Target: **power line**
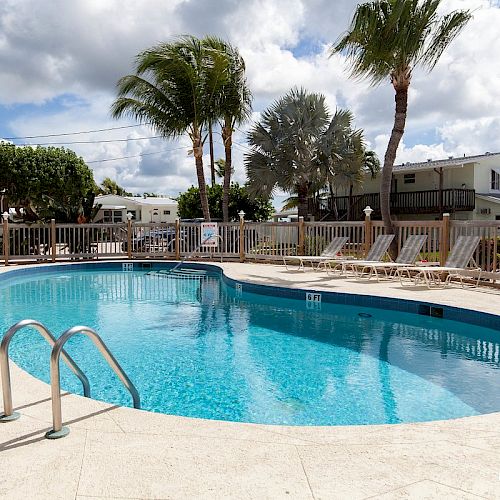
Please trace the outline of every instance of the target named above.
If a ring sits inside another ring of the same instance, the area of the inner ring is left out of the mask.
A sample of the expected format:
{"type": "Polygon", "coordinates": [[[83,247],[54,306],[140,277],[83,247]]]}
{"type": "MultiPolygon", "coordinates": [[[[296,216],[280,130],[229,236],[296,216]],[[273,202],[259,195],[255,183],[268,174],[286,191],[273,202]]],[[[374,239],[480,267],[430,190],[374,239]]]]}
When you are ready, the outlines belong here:
{"type": "Polygon", "coordinates": [[[89,161],[85,161],[86,164],[100,163],[103,162],[114,161],[133,158],[157,154],[184,149],[187,149],[187,147],[178,147],[180,148],[176,148],[158,151],[155,152],[143,153],[136,155],[120,157],[113,158],[109,158],[98,160],[89,161]]]}
{"type": "MultiPolygon", "coordinates": [[[[253,149],[245,144],[240,143],[233,140],[232,139],[232,144],[238,147],[246,152],[253,152],[253,149]]],[[[224,146],[224,143],[219,141],[214,141],[223,146],[224,146]]],[[[222,138],[222,134],[219,132],[213,132],[216,134],[221,136],[222,138]]]]}
{"type": "Polygon", "coordinates": [[[13,140],[32,139],[52,137],[68,136],[73,135],[77,135],[98,132],[123,129],[133,128],[151,124],[151,121],[146,123],[126,126],[115,127],[83,131],[67,133],[50,134],[44,135],[29,136],[9,137],[4,137],[3,140],[13,140]]]}
{"type": "Polygon", "coordinates": [[[239,149],[243,151],[248,153],[249,152],[253,152],[254,150],[250,147],[246,145],[233,141],[233,145],[237,146],[239,149]]]}
{"type": "Polygon", "coordinates": [[[86,141],[59,142],[35,143],[31,143],[17,144],[17,146],[35,146],[58,145],[63,145],[86,144],[109,143],[120,142],[124,142],[144,140],[160,138],[164,138],[165,137],[160,135],[158,136],[142,137],[138,138],[120,139],[108,140],[86,141]]]}

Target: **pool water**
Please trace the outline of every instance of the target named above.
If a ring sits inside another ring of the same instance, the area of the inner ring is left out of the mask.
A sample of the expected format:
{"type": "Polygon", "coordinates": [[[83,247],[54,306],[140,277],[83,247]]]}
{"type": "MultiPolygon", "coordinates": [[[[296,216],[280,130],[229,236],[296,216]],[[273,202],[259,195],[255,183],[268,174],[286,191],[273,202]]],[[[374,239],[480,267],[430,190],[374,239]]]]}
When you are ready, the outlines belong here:
{"type": "MultiPolygon", "coordinates": [[[[463,323],[393,311],[324,303],[311,309],[304,301],[246,293],[238,293],[217,277],[201,279],[182,279],[151,275],[144,271],[60,271],[11,279],[0,284],[0,298],[3,313],[0,322],[2,332],[19,320],[29,318],[41,321],[57,336],[69,327],[79,324],[96,329],[140,392],[142,409],[170,414],[233,421],[293,425],[338,425],[413,422],[469,416],[500,410],[500,332],[463,323]]],[[[102,359],[90,340],[77,335],[68,342],[66,349],[89,377],[93,398],[131,407],[131,397],[102,359]]],[[[50,349],[38,335],[26,328],[17,334],[10,346],[10,357],[28,372],[48,382],[50,349]]],[[[62,363],[62,388],[82,394],[80,382],[62,363]]]]}

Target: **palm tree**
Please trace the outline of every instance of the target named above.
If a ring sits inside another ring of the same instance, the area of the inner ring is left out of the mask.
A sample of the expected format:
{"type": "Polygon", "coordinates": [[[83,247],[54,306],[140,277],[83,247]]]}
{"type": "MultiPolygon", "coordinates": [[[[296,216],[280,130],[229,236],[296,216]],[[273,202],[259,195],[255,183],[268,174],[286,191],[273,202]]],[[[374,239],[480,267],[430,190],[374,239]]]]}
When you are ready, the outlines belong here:
{"type": "Polygon", "coordinates": [[[375,153],[366,149],[362,130],[353,128],[353,114],[347,110],[337,110],[328,128],[323,135],[318,153],[318,160],[326,168],[322,169],[325,176],[322,183],[329,186],[335,214],[338,220],[338,214],[335,202],[334,187],[349,187],[349,199],[347,216],[349,220],[353,218],[352,209],[353,186],[361,186],[366,172],[371,172],[372,176],[376,175],[380,169],[380,163],[375,153]]]}
{"type": "Polygon", "coordinates": [[[111,194],[122,196],[132,196],[132,193],[127,192],[125,189],[120,186],[114,181],[108,177],[106,177],[98,188],[98,194],[102,195],[111,194]]]}
{"type": "Polygon", "coordinates": [[[407,113],[408,91],[414,67],[421,66],[431,71],[449,44],[460,32],[471,17],[470,11],[455,11],[442,17],[436,13],[441,0],[378,0],[358,5],[348,32],[339,39],[331,49],[331,54],[344,53],[351,64],[351,76],[356,77],[367,77],[374,86],[389,78],[395,90],[395,111],[394,124],[385,155],[380,188],[380,199],[382,216],[387,233],[394,233],[390,210],[390,192],[392,177],[392,171],[398,147],[404,132],[407,113]]]}
{"type": "Polygon", "coordinates": [[[214,101],[213,118],[219,119],[225,153],[225,164],[223,186],[223,219],[225,223],[229,220],[229,194],[232,171],[232,135],[235,127],[245,122],[250,117],[252,97],[246,81],[244,60],[239,53],[237,48],[217,37],[207,37],[202,40],[203,47],[223,55],[226,59],[227,73],[226,78],[214,101]]]}
{"type": "Polygon", "coordinates": [[[228,65],[227,57],[216,50],[210,50],[194,36],[183,36],[171,42],[159,44],[140,53],[136,59],[136,73],[121,78],[117,85],[117,98],[111,106],[112,117],[130,116],[142,123],[150,123],[157,133],[166,137],[175,138],[187,133],[192,142],[192,151],[194,156],[201,202],[204,218],[209,221],[210,217],[203,166],[203,147],[205,130],[212,117],[215,99],[227,79],[228,65]]]}
{"type": "MultiPolygon", "coordinates": [[[[225,175],[225,171],[226,165],[225,159],[221,158],[219,158],[219,159],[215,161],[215,174],[220,178],[224,179],[225,175]]],[[[234,172],[234,166],[231,170],[231,176],[234,172]]]]}
{"type": "Polygon", "coordinates": [[[290,92],[273,103],[268,109],[263,112],[261,121],[255,125],[249,133],[248,140],[253,149],[245,158],[249,189],[252,194],[270,198],[276,188],[291,193],[296,193],[298,197],[298,215],[306,218],[308,211],[308,197],[317,185],[321,176],[317,158],[317,147],[328,124],[328,113],[323,94],[309,93],[305,90],[294,88],[290,92]]]}

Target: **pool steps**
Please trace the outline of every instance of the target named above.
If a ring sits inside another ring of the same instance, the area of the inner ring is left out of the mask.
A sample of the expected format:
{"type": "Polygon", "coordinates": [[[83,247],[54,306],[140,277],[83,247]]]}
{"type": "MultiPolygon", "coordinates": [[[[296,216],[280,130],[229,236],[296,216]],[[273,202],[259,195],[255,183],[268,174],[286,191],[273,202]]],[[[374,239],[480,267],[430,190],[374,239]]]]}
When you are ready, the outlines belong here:
{"type": "Polygon", "coordinates": [[[202,279],[207,278],[214,275],[208,271],[189,268],[177,268],[175,269],[166,269],[155,271],[151,271],[145,274],[151,276],[168,277],[172,278],[191,279],[202,279]]]}

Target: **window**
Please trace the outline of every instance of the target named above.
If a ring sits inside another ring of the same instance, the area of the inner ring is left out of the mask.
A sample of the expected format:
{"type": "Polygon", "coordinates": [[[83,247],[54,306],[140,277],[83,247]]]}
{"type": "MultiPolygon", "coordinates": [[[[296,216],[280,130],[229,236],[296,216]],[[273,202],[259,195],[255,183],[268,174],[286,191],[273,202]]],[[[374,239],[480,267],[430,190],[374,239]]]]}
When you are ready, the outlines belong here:
{"type": "Polygon", "coordinates": [[[104,210],[103,213],[103,220],[101,220],[105,223],[119,223],[123,221],[122,216],[122,211],[120,210],[104,210]]]}
{"type": "Polygon", "coordinates": [[[136,220],[137,219],[137,215],[135,210],[130,210],[126,213],[130,213],[132,216],[132,220],[136,220]]]}
{"type": "Polygon", "coordinates": [[[500,190],[500,173],[496,172],[495,170],[491,170],[491,190],[500,190]]]}
{"type": "Polygon", "coordinates": [[[499,220],[500,222],[500,215],[496,215],[495,220],[499,220]]]}
{"type": "Polygon", "coordinates": [[[414,184],[415,182],[415,175],[414,173],[412,174],[404,174],[404,184],[414,184]]]}
{"type": "Polygon", "coordinates": [[[171,211],[170,213],[170,210],[164,210],[163,213],[163,215],[170,215],[171,211]]]}

